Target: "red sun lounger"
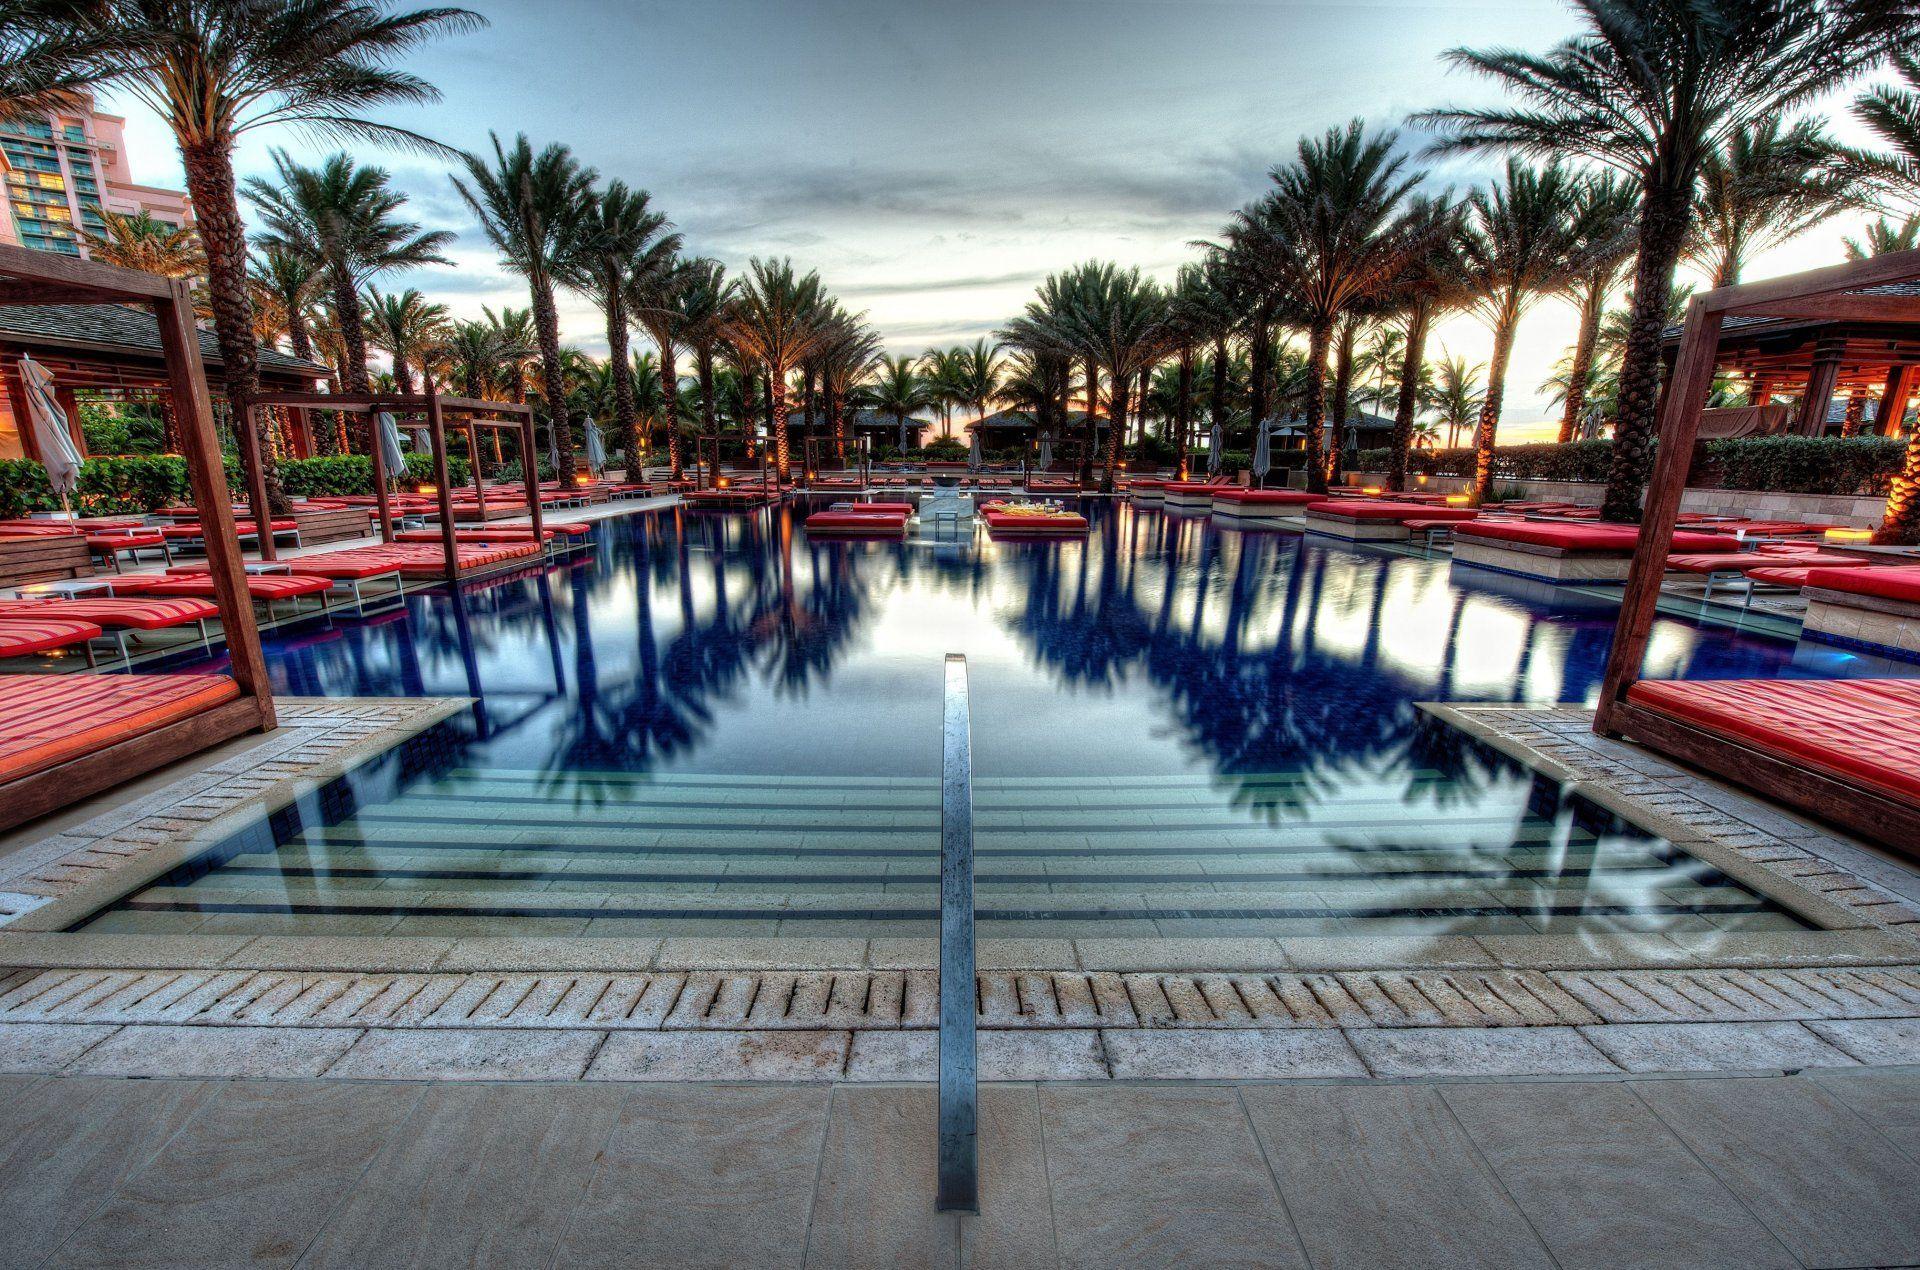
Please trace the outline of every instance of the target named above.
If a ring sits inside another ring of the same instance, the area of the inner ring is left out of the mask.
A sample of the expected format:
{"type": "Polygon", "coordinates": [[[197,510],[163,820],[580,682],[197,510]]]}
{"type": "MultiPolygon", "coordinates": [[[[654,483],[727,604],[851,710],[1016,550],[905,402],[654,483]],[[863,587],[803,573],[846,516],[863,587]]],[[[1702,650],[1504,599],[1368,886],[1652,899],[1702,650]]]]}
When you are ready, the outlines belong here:
{"type": "Polygon", "coordinates": [[[111,634],[123,659],[128,655],[127,636],[130,631],[148,632],[190,625],[197,626],[202,643],[208,639],[207,620],[219,616],[216,605],[197,598],[86,597],[67,599],[0,600],[0,621],[13,617],[81,620],[97,624],[111,634]]]}
{"type": "Polygon", "coordinates": [[[0,659],[28,656],[79,645],[84,649],[90,666],[94,661],[90,641],[103,635],[102,627],[94,623],[73,619],[0,618],[0,659]]]}

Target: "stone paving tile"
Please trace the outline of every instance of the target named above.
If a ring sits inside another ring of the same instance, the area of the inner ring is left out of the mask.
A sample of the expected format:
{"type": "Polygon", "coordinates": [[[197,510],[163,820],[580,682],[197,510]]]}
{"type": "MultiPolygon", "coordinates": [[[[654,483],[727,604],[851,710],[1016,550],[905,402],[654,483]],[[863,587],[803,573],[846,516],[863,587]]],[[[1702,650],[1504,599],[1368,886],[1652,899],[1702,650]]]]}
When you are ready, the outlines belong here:
{"type": "Polygon", "coordinates": [[[1857,1066],[1855,1060],[1822,1040],[1799,1022],[1757,1022],[1753,1023],[1633,1024],[1581,1028],[1582,1035],[1617,1065],[1628,1072],[1669,1072],[1727,1070],[1759,1071],[1764,1070],[1857,1066]]]}
{"type": "Polygon", "coordinates": [[[1136,1087],[1083,1088],[1044,1086],[1039,1093],[1053,1210],[1057,1216],[1061,1265],[1071,1267],[1226,1265],[1305,1268],[1308,1263],[1235,1090],[1174,1087],[1149,1091],[1136,1087]]]}
{"type": "Polygon", "coordinates": [[[1368,1071],[1343,1033],[1337,1030],[1257,1029],[1214,1031],[1176,1029],[1172,1030],[1110,1030],[1103,1035],[1115,1079],[1187,1079],[1364,1077],[1368,1071]]]}
{"type": "Polygon", "coordinates": [[[453,948],[454,940],[443,938],[388,936],[376,939],[361,937],[300,935],[258,935],[223,961],[228,966],[269,969],[284,968],[305,971],[343,971],[366,970],[394,972],[430,970],[453,948]]]}
{"type": "Polygon", "coordinates": [[[931,1088],[859,1088],[836,1088],[808,1233],[807,1262],[826,1268],[917,1267],[966,1264],[999,1267],[1053,1267],[1057,1262],[1037,1095],[1032,1088],[990,1088],[981,1090],[979,1108],[981,1211],[977,1217],[935,1213],[930,1197],[935,1193],[935,1155],[927,1146],[936,1135],[936,1097],[931,1088]]]}
{"type": "Polygon", "coordinates": [[[1564,1270],[1746,1270],[1795,1267],[1796,1260],[1623,1083],[1529,1083],[1441,1085],[1439,1091],[1495,1174],[1564,1270]]]}
{"type": "Polygon", "coordinates": [[[301,1262],[302,1267],[377,1270],[433,1266],[528,1266],[547,1265],[593,1173],[600,1150],[617,1122],[627,1091],[615,1087],[582,1085],[442,1085],[428,1088],[301,1262]]]}
{"type": "Polygon", "coordinates": [[[1863,1063],[1874,1065],[1903,1065],[1920,1063],[1920,1019],[1874,1019],[1809,1022],[1808,1027],[1824,1040],[1863,1063]]]}
{"type": "Polygon", "coordinates": [[[638,1087],[629,1090],[619,1121],[603,1149],[599,1165],[551,1263],[555,1267],[601,1267],[615,1265],[734,1268],[800,1266],[806,1252],[807,1224],[827,1125],[829,1090],[824,1087],[638,1087]]]}
{"type": "Polygon", "coordinates": [[[1424,1270],[1550,1267],[1554,1263],[1529,1224],[1508,1198],[1437,1091],[1429,1086],[1249,1086],[1240,1092],[1291,1215],[1316,1270],[1424,1270]]]}
{"type": "Polygon", "coordinates": [[[1338,937],[1290,937],[1279,940],[1287,965],[1299,970],[1348,970],[1398,966],[1492,966],[1494,961],[1477,939],[1466,936],[1346,936],[1338,937]]]}
{"type": "Polygon", "coordinates": [[[38,1266],[111,1195],[125,1177],[164,1143],[210,1099],[219,1086],[193,1081],[138,1082],[68,1078],[24,1083],[0,1100],[0,1213],[4,1213],[4,1242],[0,1260],[11,1266],[38,1266]]]}
{"type": "Polygon", "coordinates": [[[154,1154],[115,1187],[106,1201],[60,1248],[49,1265],[140,1267],[292,1266],[422,1092],[411,1086],[353,1086],[331,1083],[227,1083],[154,1154]]]}
{"type": "Polygon", "coordinates": [[[663,941],[656,939],[568,939],[529,937],[473,937],[460,939],[430,967],[441,972],[482,971],[644,971],[650,966],[663,941]]]}
{"type": "MultiPolygon", "coordinates": [[[[982,1081],[1105,1080],[1109,1075],[1099,1033],[1089,1030],[1019,1031],[986,1029],[975,1034],[978,1079],[982,1081]]],[[[938,1032],[917,1029],[897,1031],[863,1031],[854,1033],[845,1075],[846,1080],[866,1082],[935,1080],[938,1072],[938,1032]]]]}
{"type": "Polygon", "coordinates": [[[378,1080],[572,1080],[580,1078],[606,1034],[592,1031],[468,1030],[438,1029],[426,1030],[371,1029],[327,1072],[332,1077],[378,1080]]]}
{"type": "Polygon", "coordinates": [[[1218,971],[1268,971],[1282,968],[1287,964],[1276,939],[1129,938],[1119,939],[1096,938],[1075,940],[1080,964],[1090,970],[1135,971],[1176,971],[1200,969],[1218,971]]]}
{"type": "Polygon", "coordinates": [[[316,1077],[322,1075],[361,1035],[356,1029],[331,1028],[239,1027],[216,1028],[160,1025],[123,1028],[71,1064],[68,1071],[89,1075],[161,1078],[188,1077],[316,1077]]]}
{"type": "Polygon", "coordinates": [[[1876,1070],[1826,1071],[1811,1073],[1823,1087],[1850,1107],[1904,1153],[1916,1164],[1920,1166],[1920,1073],[1910,1069],[1899,1071],[1876,1070]]]}
{"type": "Polygon", "coordinates": [[[1373,1075],[1386,1077],[1514,1076],[1613,1073],[1619,1070],[1575,1028],[1542,1027],[1493,1029],[1411,1028],[1354,1029],[1346,1034],[1373,1075]]]}
{"type": "Polygon", "coordinates": [[[663,969],[691,970],[820,968],[825,969],[857,969],[865,963],[866,940],[858,938],[715,938],[683,937],[666,939],[656,956],[656,965],[663,969]]]}
{"type": "Polygon", "coordinates": [[[757,1081],[819,1082],[839,1079],[845,1066],[851,1037],[846,1031],[731,1031],[619,1032],[610,1034],[586,1073],[588,1079],[614,1081],[698,1081],[718,1078],[757,1081]]]}
{"type": "Polygon", "coordinates": [[[1638,1082],[1631,1088],[1804,1263],[1823,1266],[1902,1265],[1920,1261],[1920,1198],[1911,1185],[1913,1164],[1817,1081],[1795,1078],[1761,1084],[1739,1080],[1708,1079],[1638,1082]]]}
{"type": "Polygon", "coordinates": [[[0,1025],[0,1073],[49,1073],[61,1070],[99,1043],[111,1037],[117,1029],[113,1026],[52,1024],[10,1023],[0,1025]]]}

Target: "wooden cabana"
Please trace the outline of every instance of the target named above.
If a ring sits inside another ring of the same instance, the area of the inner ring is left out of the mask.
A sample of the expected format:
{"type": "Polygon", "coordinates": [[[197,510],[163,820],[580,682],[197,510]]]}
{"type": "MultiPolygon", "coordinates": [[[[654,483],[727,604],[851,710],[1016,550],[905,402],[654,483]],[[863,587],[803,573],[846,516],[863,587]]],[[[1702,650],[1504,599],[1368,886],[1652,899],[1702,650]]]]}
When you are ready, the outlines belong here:
{"type": "Polygon", "coordinates": [[[195,502],[202,512],[214,601],[228,648],[230,684],[224,676],[55,674],[5,676],[0,687],[0,830],[13,827],[238,736],[276,726],[268,674],[244,574],[188,283],[10,245],[0,245],[0,310],[19,305],[140,305],[154,315],[166,384],[195,502]]]}
{"type": "MultiPolygon", "coordinates": [[[[1903,252],[1787,277],[1714,290],[1692,298],[1661,407],[1658,452],[1593,725],[1600,735],[1624,737],[1892,846],[1915,851],[1920,835],[1920,688],[1912,680],[1642,682],[1643,665],[1703,411],[1718,364],[1724,328],[1761,319],[1882,331],[1897,345],[1899,332],[1920,326],[1920,252],[1903,252]]],[[[1895,499],[1916,493],[1897,484],[1895,499]]]]}
{"type": "MultiPolygon", "coordinates": [[[[480,460],[479,433],[482,428],[518,433],[527,507],[535,542],[544,532],[533,412],[531,406],[439,395],[430,383],[422,394],[375,394],[263,393],[252,402],[251,410],[282,408],[337,411],[366,417],[378,531],[384,543],[393,541],[391,508],[384,448],[372,433],[377,414],[423,417],[431,451],[447,578],[458,576],[458,540],[447,453],[447,435],[450,428],[463,430],[467,438],[471,474],[479,506],[484,510],[488,500],[480,460]]],[[[256,523],[265,524],[269,507],[255,452],[256,431],[251,427],[238,429],[251,482],[247,498],[256,523]]],[[[264,560],[276,559],[271,534],[261,534],[259,547],[264,560]]]]}

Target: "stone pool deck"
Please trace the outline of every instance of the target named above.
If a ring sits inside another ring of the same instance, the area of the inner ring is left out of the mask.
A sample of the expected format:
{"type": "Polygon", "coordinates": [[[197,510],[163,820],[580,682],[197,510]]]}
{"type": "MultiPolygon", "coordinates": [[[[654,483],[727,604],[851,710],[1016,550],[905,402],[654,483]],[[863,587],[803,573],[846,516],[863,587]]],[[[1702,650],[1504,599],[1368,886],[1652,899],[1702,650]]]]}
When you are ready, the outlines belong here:
{"type": "Polygon", "coordinates": [[[0,1198],[6,1266],[387,1267],[493,1266],[854,1267],[1484,1267],[1703,1268],[1899,1266],[1920,1262],[1920,1070],[1723,1077],[1374,1083],[994,1084],[981,1090],[982,1213],[964,1217],[933,1212],[934,1094],[924,1086],[825,1084],[410,1083],[378,1080],[129,1080],[102,1075],[0,1076],[0,1198]]]}

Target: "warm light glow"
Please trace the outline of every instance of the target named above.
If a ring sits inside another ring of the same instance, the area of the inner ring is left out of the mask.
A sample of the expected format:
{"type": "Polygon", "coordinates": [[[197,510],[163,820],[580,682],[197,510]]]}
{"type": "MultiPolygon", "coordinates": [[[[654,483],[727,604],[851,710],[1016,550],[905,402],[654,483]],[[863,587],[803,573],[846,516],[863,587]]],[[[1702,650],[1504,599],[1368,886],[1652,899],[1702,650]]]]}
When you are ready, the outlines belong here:
{"type": "Polygon", "coordinates": [[[590,475],[576,475],[576,484],[580,486],[589,486],[593,484],[594,478],[590,475]]]}
{"type": "Polygon", "coordinates": [[[1385,490],[1380,486],[1367,486],[1362,488],[1362,493],[1369,496],[1376,496],[1382,494],[1385,490]]]}
{"type": "Polygon", "coordinates": [[[1471,498],[1465,494],[1454,494],[1446,496],[1445,502],[1449,505],[1459,506],[1468,504],[1471,498]]]}
{"type": "Polygon", "coordinates": [[[1418,473],[1415,478],[1418,485],[1423,487],[1428,483],[1429,477],[1426,473],[1418,473]]]}
{"type": "Polygon", "coordinates": [[[1825,530],[1823,537],[1829,542],[1868,542],[1872,540],[1873,534],[1871,530],[1845,527],[1835,527],[1825,530]]]}
{"type": "Polygon", "coordinates": [[[716,487],[724,489],[730,487],[731,483],[731,479],[724,476],[716,478],[716,487]]]}
{"type": "Polygon", "coordinates": [[[437,486],[430,484],[421,484],[417,490],[418,494],[425,496],[431,496],[436,495],[438,491],[437,486]]]}

